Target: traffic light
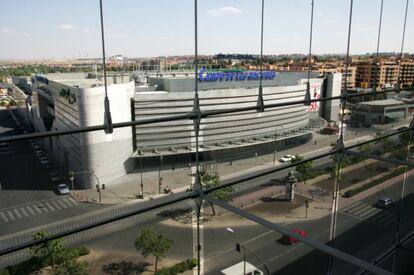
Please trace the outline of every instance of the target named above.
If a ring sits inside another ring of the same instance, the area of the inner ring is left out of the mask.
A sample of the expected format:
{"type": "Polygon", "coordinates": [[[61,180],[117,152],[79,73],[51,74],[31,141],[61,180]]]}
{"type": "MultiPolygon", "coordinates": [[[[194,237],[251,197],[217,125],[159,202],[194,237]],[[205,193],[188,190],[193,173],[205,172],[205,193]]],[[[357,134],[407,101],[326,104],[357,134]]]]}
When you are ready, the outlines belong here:
{"type": "Polygon", "coordinates": [[[241,245],[238,243],[236,243],[236,250],[237,252],[241,252],[241,245]]]}

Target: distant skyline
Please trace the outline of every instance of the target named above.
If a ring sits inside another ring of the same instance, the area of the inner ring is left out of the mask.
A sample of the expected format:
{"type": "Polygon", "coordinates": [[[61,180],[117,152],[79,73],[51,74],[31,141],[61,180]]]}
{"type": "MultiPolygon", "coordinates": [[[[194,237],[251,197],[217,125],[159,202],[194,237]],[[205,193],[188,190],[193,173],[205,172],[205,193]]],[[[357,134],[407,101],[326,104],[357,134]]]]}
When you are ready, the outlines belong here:
{"type": "MultiPolygon", "coordinates": [[[[0,0],[2,15],[0,19],[0,59],[64,59],[100,57],[102,53],[100,37],[99,0],[89,0],[0,0]]],[[[107,56],[119,54],[130,57],[144,57],[194,54],[194,0],[181,0],[177,1],[165,0],[103,0],[106,50],[107,56]]],[[[258,54],[260,50],[260,24],[261,0],[198,0],[199,34],[199,54],[236,53],[258,54]]],[[[287,54],[300,53],[307,54],[309,45],[310,0],[279,1],[265,0],[264,49],[264,54],[287,54]]],[[[315,0],[313,54],[322,54],[345,53],[348,27],[349,0],[315,0]]],[[[363,54],[376,51],[380,4],[380,0],[355,0],[351,40],[351,54],[363,54]]],[[[404,14],[406,0],[384,0],[383,26],[381,33],[380,52],[400,52],[404,14]]],[[[410,3],[408,15],[404,52],[414,52],[414,5],[410,3]]]]}

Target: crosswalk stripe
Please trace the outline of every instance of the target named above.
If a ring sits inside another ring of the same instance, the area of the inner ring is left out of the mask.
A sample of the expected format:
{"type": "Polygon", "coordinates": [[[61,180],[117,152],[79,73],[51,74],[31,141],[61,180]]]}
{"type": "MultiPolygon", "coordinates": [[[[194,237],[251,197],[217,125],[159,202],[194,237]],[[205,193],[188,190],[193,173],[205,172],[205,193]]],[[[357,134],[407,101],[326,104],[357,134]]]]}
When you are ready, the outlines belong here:
{"type": "Polygon", "coordinates": [[[365,206],[354,211],[352,211],[352,214],[355,215],[359,216],[371,210],[372,208],[372,206],[366,205],[365,206]]]}
{"type": "Polygon", "coordinates": [[[8,222],[8,219],[6,215],[4,214],[6,213],[0,212],[0,216],[4,222],[8,222]]]}
{"type": "Polygon", "coordinates": [[[15,218],[13,214],[9,209],[7,212],[7,213],[11,220],[15,220],[15,218]]]}
{"type": "Polygon", "coordinates": [[[383,222],[382,225],[386,227],[390,225],[391,225],[397,221],[397,217],[393,217],[393,218],[383,222]]]}
{"type": "Polygon", "coordinates": [[[368,218],[369,218],[376,215],[377,214],[381,212],[381,210],[373,207],[372,207],[367,211],[365,212],[360,214],[360,217],[365,219],[368,218]]]}
{"type": "Polygon", "coordinates": [[[33,205],[34,208],[38,214],[42,214],[44,212],[42,212],[40,207],[38,206],[40,205],[35,204],[37,205],[33,205]]]}
{"type": "Polygon", "coordinates": [[[364,205],[363,206],[353,211],[347,211],[350,213],[354,215],[358,216],[362,213],[370,209],[371,207],[372,206],[364,205]]]}
{"type": "Polygon", "coordinates": [[[59,204],[58,205],[56,201],[52,201],[50,202],[57,210],[61,210],[62,208],[59,204]]]}
{"type": "Polygon", "coordinates": [[[70,198],[67,199],[72,202],[75,206],[79,205],[78,201],[74,200],[71,196],[70,198]]]}
{"type": "Polygon", "coordinates": [[[18,210],[19,209],[13,209],[13,210],[16,215],[18,219],[19,217],[19,219],[23,217],[22,216],[18,210]]]}
{"type": "Polygon", "coordinates": [[[45,204],[48,208],[49,209],[52,211],[55,211],[55,209],[49,202],[45,202],[45,204]]]}
{"type": "Polygon", "coordinates": [[[62,206],[60,207],[67,208],[68,208],[68,206],[64,204],[61,200],[57,200],[56,202],[60,205],[62,206]]]}
{"type": "Polygon", "coordinates": [[[380,224],[381,224],[389,220],[392,220],[394,218],[394,214],[389,212],[385,212],[383,215],[375,219],[373,219],[374,222],[380,224]]]}
{"type": "Polygon", "coordinates": [[[26,208],[32,215],[36,215],[36,212],[30,207],[32,206],[26,206],[26,208]]]}
{"type": "Polygon", "coordinates": [[[341,208],[343,209],[341,210],[345,212],[352,211],[350,210],[361,205],[363,203],[357,202],[356,202],[352,204],[347,206],[345,208],[341,208]]]}
{"type": "Polygon", "coordinates": [[[25,208],[21,207],[20,208],[21,213],[22,212],[25,217],[29,217],[29,215],[26,210],[25,208]]]}
{"type": "Polygon", "coordinates": [[[73,207],[74,206],[73,201],[72,201],[69,199],[65,199],[61,201],[66,204],[67,205],[69,206],[67,207],[73,207]]]}
{"type": "Polygon", "coordinates": [[[45,206],[43,203],[38,203],[38,206],[40,206],[39,209],[40,210],[43,212],[44,210],[45,213],[49,212],[48,208],[46,207],[45,206]]]}

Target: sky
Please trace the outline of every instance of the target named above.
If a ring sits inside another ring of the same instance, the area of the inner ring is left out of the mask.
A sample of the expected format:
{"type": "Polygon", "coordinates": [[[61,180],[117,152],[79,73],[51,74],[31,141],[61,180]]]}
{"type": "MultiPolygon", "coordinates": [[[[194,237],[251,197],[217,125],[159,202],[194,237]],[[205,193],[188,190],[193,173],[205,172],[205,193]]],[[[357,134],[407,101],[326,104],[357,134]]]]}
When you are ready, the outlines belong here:
{"type": "MultiPolygon", "coordinates": [[[[0,59],[59,59],[100,57],[102,53],[100,33],[99,0],[0,0],[0,59]]],[[[118,54],[130,57],[144,57],[194,54],[194,0],[103,0],[106,52],[107,56],[118,54]]],[[[198,0],[198,54],[239,53],[259,54],[260,50],[260,30],[261,0],[198,0]]],[[[309,36],[311,0],[265,0],[264,29],[264,54],[276,54],[309,53],[309,36]]],[[[313,54],[346,53],[350,0],[315,0],[314,13],[314,32],[312,50],[313,54]]],[[[354,54],[363,54],[376,51],[380,6],[381,0],[354,0],[350,52],[354,54]]],[[[402,30],[406,0],[384,0],[384,10],[380,46],[380,52],[400,52],[402,37],[402,30]]],[[[409,4],[406,37],[404,51],[414,53],[414,3],[409,4]]]]}

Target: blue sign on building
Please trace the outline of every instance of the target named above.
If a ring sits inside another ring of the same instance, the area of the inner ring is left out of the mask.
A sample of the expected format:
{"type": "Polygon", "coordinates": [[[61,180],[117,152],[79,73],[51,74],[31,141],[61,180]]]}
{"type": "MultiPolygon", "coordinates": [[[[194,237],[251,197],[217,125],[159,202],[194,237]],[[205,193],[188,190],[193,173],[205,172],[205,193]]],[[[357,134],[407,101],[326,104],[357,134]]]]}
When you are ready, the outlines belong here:
{"type": "Polygon", "coordinates": [[[199,80],[203,82],[216,81],[234,81],[255,80],[259,80],[262,74],[262,79],[269,80],[273,80],[276,76],[276,71],[262,71],[262,73],[259,71],[241,71],[243,72],[235,71],[225,71],[227,72],[219,71],[207,71],[204,66],[199,73],[199,80]]]}

